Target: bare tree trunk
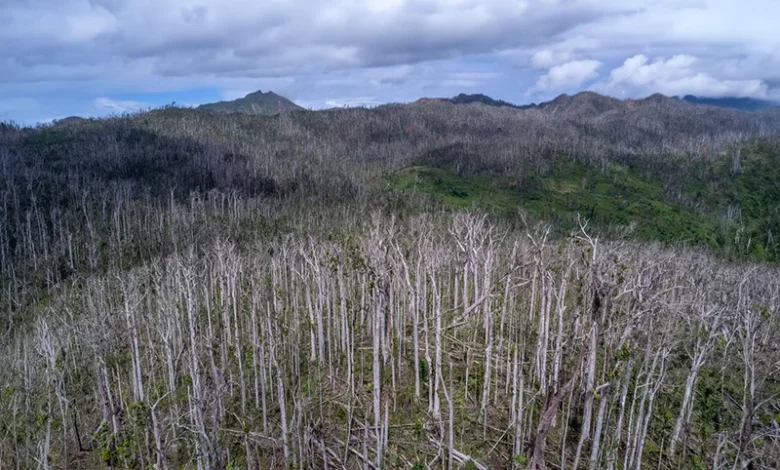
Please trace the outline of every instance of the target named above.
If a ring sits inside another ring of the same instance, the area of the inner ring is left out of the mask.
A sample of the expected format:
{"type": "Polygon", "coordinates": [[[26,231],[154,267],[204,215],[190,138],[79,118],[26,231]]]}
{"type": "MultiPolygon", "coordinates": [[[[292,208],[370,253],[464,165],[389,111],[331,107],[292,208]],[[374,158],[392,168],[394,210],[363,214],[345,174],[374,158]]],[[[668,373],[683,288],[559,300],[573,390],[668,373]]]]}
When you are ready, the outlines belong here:
{"type": "Polygon", "coordinates": [[[605,387],[600,398],[599,408],[593,442],[590,457],[589,470],[596,470],[599,460],[601,439],[604,423],[606,406],[609,401],[609,389],[610,383],[606,383],[600,388],[605,387]]]}
{"type": "Polygon", "coordinates": [[[586,396],[583,414],[583,420],[582,429],[578,443],[573,466],[572,469],[578,469],[583,446],[586,440],[590,439],[591,425],[593,410],[593,405],[595,393],[596,355],[596,351],[598,336],[598,324],[594,322],[591,326],[590,339],[587,367],[587,374],[585,386],[586,390],[586,396]]]}
{"type": "Polygon", "coordinates": [[[617,422],[615,428],[616,434],[611,445],[607,466],[607,470],[614,470],[614,463],[617,458],[617,452],[621,442],[626,401],[631,377],[633,376],[633,369],[634,359],[630,358],[626,364],[624,370],[622,389],[619,400],[619,409],[617,422]]]}
{"type": "Polygon", "coordinates": [[[546,400],[537,427],[532,456],[528,468],[530,470],[546,470],[545,454],[547,439],[547,434],[554,422],[563,396],[569,393],[579,379],[581,372],[581,366],[587,349],[584,343],[573,369],[573,374],[570,379],[546,400]]]}
{"type": "Polygon", "coordinates": [[[374,317],[374,323],[372,335],[373,339],[373,345],[372,349],[373,355],[373,399],[374,421],[374,429],[377,436],[376,449],[376,468],[382,468],[382,463],[383,451],[380,425],[382,421],[381,408],[381,355],[382,321],[384,306],[384,297],[378,288],[376,291],[377,305],[374,317]]]}

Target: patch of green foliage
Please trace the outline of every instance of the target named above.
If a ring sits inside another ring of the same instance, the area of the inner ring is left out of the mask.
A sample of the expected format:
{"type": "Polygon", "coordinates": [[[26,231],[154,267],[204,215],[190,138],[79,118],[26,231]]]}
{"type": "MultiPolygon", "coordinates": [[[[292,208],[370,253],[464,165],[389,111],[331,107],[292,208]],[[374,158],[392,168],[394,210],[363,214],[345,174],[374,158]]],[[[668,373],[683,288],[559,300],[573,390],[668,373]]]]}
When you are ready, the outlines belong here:
{"type": "Polygon", "coordinates": [[[394,177],[394,184],[397,188],[410,190],[427,194],[450,207],[465,209],[473,207],[480,207],[496,212],[508,212],[516,210],[518,203],[517,195],[510,190],[503,181],[490,175],[483,175],[464,177],[459,176],[447,170],[423,166],[415,166],[400,170],[394,177]]]}
{"type": "Polygon", "coordinates": [[[632,235],[641,240],[653,240],[667,243],[682,242],[700,245],[716,246],[718,242],[712,224],[702,216],[690,210],[665,200],[662,182],[645,179],[637,172],[626,166],[612,163],[603,172],[566,158],[558,158],[548,173],[542,175],[537,173],[527,176],[517,187],[524,208],[531,213],[536,214],[569,228],[579,214],[601,228],[633,226],[632,235]]]}
{"type": "Polygon", "coordinates": [[[731,258],[764,261],[780,261],[780,153],[768,141],[737,145],[728,152],[701,160],[688,166],[683,174],[675,177],[682,181],[679,197],[670,198],[664,164],[654,171],[612,162],[601,168],[563,156],[556,157],[549,168],[512,175],[487,170],[458,172],[450,165],[416,165],[394,172],[391,180],[395,188],[425,195],[447,208],[458,209],[478,207],[498,215],[512,217],[521,210],[538,220],[551,222],[555,230],[564,233],[576,228],[578,215],[591,222],[590,228],[606,234],[616,230],[623,234],[626,227],[637,240],[705,246],[731,258]]]}
{"type": "Polygon", "coordinates": [[[517,178],[489,173],[462,176],[444,169],[419,166],[406,168],[396,173],[393,181],[397,188],[424,193],[448,207],[457,208],[479,207],[500,215],[514,215],[521,209],[536,218],[550,221],[556,229],[565,232],[575,228],[578,214],[602,230],[623,227],[632,227],[632,234],[639,239],[670,243],[679,242],[717,247],[719,243],[714,224],[704,217],[691,210],[665,200],[662,182],[645,179],[627,166],[611,163],[605,171],[599,171],[571,159],[560,157],[544,174],[536,172],[517,178]]]}
{"type": "Polygon", "coordinates": [[[727,239],[734,254],[743,258],[775,261],[780,260],[780,247],[777,242],[780,231],[780,153],[768,142],[760,141],[756,143],[736,147],[710,162],[700,164],[695,177],[687,179],[684,190],[687,195],[700,203],[721,222],[722,237],[727,239]]]}

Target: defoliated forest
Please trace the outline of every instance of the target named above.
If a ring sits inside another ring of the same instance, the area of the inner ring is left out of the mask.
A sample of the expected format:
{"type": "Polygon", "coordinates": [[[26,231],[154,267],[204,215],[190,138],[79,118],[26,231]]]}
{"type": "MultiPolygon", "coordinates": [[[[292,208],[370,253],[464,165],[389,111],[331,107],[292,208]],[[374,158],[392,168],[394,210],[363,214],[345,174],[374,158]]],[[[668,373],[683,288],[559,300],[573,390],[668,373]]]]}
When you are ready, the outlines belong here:
{"type": "Polygon", "coordinates": [[[21,469],[531,469],[771,469],[780,459],[780,110],[748,112],[703,106],[657,95],[627,102],[583,92],[528,108],[481,100],[431,100],[367,109],[286,112],[260,116],[170,107],[106,119],[69,119],[34,128],[0,125],[0,468],[21,469]]]}

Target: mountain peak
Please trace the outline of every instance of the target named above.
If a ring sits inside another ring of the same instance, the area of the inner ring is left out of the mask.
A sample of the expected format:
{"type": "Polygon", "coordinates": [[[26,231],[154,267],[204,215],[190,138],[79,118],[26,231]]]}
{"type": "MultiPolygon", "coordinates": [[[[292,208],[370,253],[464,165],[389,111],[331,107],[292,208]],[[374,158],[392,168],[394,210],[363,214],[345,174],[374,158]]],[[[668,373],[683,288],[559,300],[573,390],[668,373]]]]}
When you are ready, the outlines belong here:
{"type": "Polygon", "coordinates": [[[611,110],[622,108],[624,104],[621,100],[612,97],[606,96],[590,91],[583,91],[574,95],[562,94],[551,101],[541,104],[540,107],[544,109],[548,109],[554,112],[564,112],[579,116],[595,116],[611,110]]]}
{"type": "Polygon", "coordinates": [[[673,98],[670,97],[660,93],[655,93],[641,100],[642,101],[652,103],[663,103],[673,99],[673,98]]]}
{"type": "Polygon", "coordinates": [[[292,111],[304,109],[291,101],[271,91],[265,92],[260,90],[248,94],[242,98],[230,101],[224,101],[202,105],[197,108],[207,112],[227,114],[234,113],[256,115],[266,115],[275,114],[287,111],[292,111]]]}
{"type": "Polygon", "coordinates": [[[279,95],[278,95],[272,91],[263,92],[262,89],[254,92],[249,93],[242,99],[246,99],[269,98],[283,98],[279,95]]]}

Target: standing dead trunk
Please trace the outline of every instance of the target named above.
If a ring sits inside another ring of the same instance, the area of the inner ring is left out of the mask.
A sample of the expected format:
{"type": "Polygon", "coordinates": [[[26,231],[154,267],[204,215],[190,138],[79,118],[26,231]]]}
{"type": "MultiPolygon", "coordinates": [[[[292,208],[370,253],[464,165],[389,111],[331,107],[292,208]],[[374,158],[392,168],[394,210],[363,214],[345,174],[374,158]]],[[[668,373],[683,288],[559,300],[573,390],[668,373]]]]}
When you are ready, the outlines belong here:
{"type": "Polygon", "coordinates": [[[573,369],[573,374],[565,384],[558,388],[557,392],[553,393],[547,398],[542,410],[536,430],[532,456],[528,468],[530,470],[546,470],[545,454],[547,441],[547,435],[554,422],[563,397],[569,393],[579,379],[581,373],[582,365],[587,347],[584,343],[573,369]]]}
{"type": "Polygon", "coordinates": [[[384,297],[380,289],[376,289],[377,306],[374,316],[372,337],[373,341],[372,351],[373,355],[373,400],[374,422],[374,430],[377,436],[376,445],[376,468],[382,468],[383,449],[381,435],[382,430],[380,426],[382,421],[381,410],[381,365],[381,351],[382,323],[384,307],[384,297]]]}

